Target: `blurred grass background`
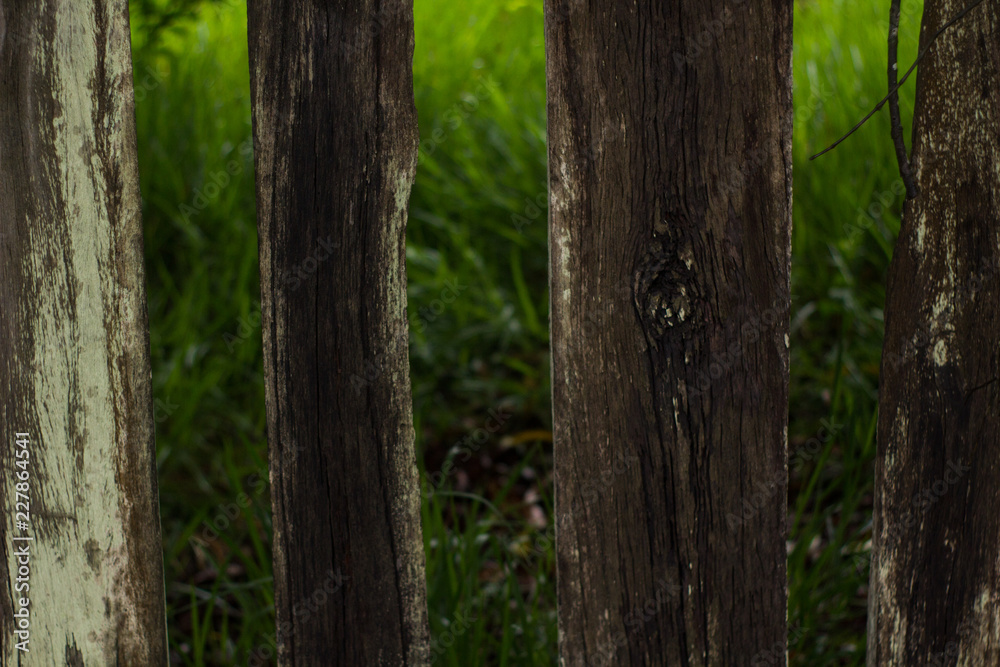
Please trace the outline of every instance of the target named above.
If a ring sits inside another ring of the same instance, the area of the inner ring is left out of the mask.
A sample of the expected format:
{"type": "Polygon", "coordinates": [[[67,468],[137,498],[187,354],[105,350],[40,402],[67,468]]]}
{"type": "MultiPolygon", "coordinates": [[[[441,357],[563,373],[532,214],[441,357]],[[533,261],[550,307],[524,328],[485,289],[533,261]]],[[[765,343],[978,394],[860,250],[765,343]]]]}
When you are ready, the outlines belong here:
{"type": "MultiPolygon", "coordinates": [[[[415,92],[420,124],[420,163],[411,202],[407,249],[412,373],[417,439],[426,492],[423,513],[435,665],[553,665],[556,659],[548,336],[544,51],[541,0],[416,0],[415,92]]],[[[229,0],[131,0],[133,47],[170,640],[175,665],[271,664],[274,636],[268,494],[245,4],[229,0]]],[[[892,191],[897,175],[885,110],[837,150],[811,163],[806,159],[852,126],[885,92],[887,6],[867,0],[795,1],[794,207],[789,519],[790,662],[794,665],[861,665],[864,661],[875,420],[885,276],[903,199],[892,191]],[[835,433],[817,450],[807,442],[821,434],[825,419],[835,433]]],[[[900,62],[907,67],[915,56],[921,4],[903,0],[900,62]]],[[[901,92],[904,126],[912,114],[912,82],[901,92]]]]}

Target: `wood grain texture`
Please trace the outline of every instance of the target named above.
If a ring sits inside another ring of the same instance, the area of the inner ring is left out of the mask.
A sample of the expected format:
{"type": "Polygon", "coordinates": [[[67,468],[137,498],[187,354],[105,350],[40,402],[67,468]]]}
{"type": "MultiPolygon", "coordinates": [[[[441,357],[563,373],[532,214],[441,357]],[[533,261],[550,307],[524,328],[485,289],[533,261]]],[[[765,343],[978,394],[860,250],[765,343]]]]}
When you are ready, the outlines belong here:
{"type": "Polygon", "coordinates": [[[0,5],[0,439],[0,547],[5,565],[0,573],[0,665],[108,664],[145,665],[167,664],[162,558],[158,513],[151,389],[127,3],[123,0],[1,0],[0,5]],[[16,433],[28,433],[30,529],[15,527],[15,489],[16,433]],[[30,653],[19,653],[12,640],[13,614],[22,596],[30,598],[30,653]],[[29,589],[18,591],[17,536],[31,535],[29,589]]]}
{"type": "MultiPolygon", "coordinates": [[[[1000,415],[1000,182],[1000,9],[995,2],[984,2],[941,36],[919,66],[913,135],[913,168],[920,195],[906,203],[887,283],[886,330],[881,371],[873,554],[869,606],[868,665],[1000,665],[1000,415]]],[[[965,0],[927,0],[925,6],[920,45],[967,4],[965,0]]]]}
{"type": "Polygon", "coordinates": [[[747,665],[763,654],[783,664],[786,636],[785,523],[791,184],[791,1],[703,3],[547,0],[546,7],[550,197],[550,251],[560,652],[562,665],[747,665]]]}
{"type": "Polygon", "coordinates": [[[421,665],[429,662],[425,571],[410,395],[404,242],[408,199],[417,160],[417,131],[411,72],[413,45],[412,4],[407,0],[337,0],[330,2],[250,0],[249,25],[262,289],[264,347],[274,529],[274,559],[279,665],[421,665]],[[344,579],[315,612],[302,608],[333,570],[344,579]]]}

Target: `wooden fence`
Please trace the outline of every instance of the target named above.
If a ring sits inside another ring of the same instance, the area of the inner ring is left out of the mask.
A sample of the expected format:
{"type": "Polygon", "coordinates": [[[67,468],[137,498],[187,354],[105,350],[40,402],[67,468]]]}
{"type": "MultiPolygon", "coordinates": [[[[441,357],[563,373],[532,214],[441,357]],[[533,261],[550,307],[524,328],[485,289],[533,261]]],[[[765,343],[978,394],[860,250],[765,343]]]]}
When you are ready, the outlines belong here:
{"type": "MultiPolygon", "coordinates": [[[[552,353],[560,660],[563,665],[770,665],[786,663],[786,515],[792,163],[792,2],[682,3],[546,0],[552,353]]],[[[268,431],[273,505],[277,661],[282,665],[426,665],[431,663],[407,350],[405,226],[419,143],[412,87],[413,26],[410,0],[248,1],[268,431]],[[310,257],[322,240],[334,255],[295,290],[279,278],[310,257]],[[299,614],[299,602],[326,585],[332,567],[343,574],[319,613],[299,614]]],[[[0,552],[0,665],[167,664],[166,634],[127,6],[126,0],[0,0],[0,552]]],[[[941,40],[921,68],[912,165],[920,195],[908,201],[888,284],[868,645],[871,665],[953,664],[1000,665],[1000,488],[999,277],[970,258],[1000,259],[997,192],[1000,8],[989,2],[941,40]],[[946,508],[910,522],[912,501],[943,478],[951,487],[946,508]],[[951,158],[934,152],[943,140],[956,148],[951,158]]],[[[925,34],[963,9],[957,0],[927,0],[925,34]]]]}

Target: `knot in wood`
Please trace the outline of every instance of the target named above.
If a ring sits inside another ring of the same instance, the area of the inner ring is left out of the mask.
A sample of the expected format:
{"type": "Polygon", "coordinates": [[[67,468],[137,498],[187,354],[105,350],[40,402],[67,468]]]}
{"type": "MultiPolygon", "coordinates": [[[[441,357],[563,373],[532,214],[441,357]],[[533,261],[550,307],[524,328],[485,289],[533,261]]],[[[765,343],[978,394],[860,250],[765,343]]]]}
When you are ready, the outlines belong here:
{"type": "Polygon", "coordinates": [[[648,246],[635,268],[633,292],[638,315],[648,338],[654,344],[672,330],[686,329],[692,318],[697,297],[691,243],[678,234],[678,231],[655,231],[648,246]]]}

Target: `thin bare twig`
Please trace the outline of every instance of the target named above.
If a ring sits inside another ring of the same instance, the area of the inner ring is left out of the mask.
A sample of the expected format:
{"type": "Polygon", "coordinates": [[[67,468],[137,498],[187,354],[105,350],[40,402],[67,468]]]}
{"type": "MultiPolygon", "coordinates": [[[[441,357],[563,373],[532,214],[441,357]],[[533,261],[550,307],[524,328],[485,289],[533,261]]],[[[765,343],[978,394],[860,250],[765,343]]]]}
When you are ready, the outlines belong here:
{"type": "Polygon", "coordinates": [[[899,104],[898,92],[893,91],[897,84],[898,64],[898,40],[900,13],[900,0],[891,0],[888,42],[888,89],[891,91],[888,96],[891,133],[901,177],[905,185],[907,199],[915,198],[918,194],[918,190],[914,181],[904,139],[899,104]]]}
{"type": "Polygon", "coordinates": [[[920,51],[914,62],[901,79],[877,105],[848,132],[832,144],[809,158],[812,160],[834,149],[857,130],[885,105],[889,98],[902,86],[921,60],[925,56],[936,41],[947,29],[959,21],[969,12],[983,2],[983,0],[974,0],[937,31],[929,41],[926,47],[920,51]]]}

